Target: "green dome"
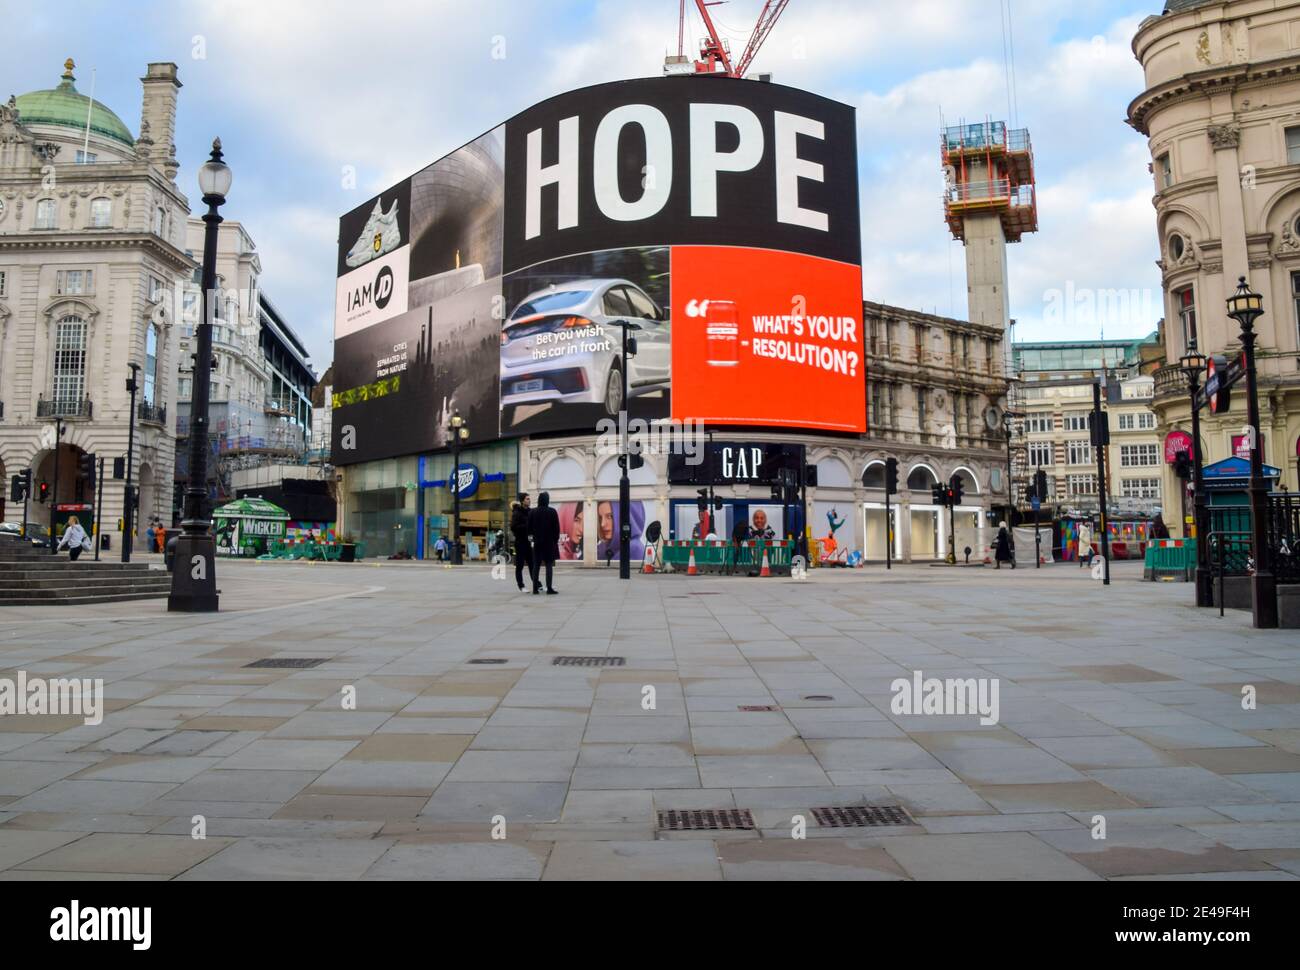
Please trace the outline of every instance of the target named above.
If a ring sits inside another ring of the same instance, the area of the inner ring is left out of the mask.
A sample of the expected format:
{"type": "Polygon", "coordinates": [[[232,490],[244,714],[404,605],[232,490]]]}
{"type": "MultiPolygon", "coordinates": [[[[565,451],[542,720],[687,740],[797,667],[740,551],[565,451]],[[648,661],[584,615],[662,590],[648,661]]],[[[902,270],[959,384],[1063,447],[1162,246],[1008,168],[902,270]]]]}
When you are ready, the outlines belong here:
{"type": "Polygon", "coordinates": [[[20,123],[27,125],[58,125],[85,133],[88,113],[90,132],[118,142],[127,147],[133,147],[134,141],[129,130],[116,114],[98,101],[94,101],[76,91],[72,74],[73,62],[69,60],[59,85],[54,89],[37,91],[18,96],[16,100],[20,123]]]}

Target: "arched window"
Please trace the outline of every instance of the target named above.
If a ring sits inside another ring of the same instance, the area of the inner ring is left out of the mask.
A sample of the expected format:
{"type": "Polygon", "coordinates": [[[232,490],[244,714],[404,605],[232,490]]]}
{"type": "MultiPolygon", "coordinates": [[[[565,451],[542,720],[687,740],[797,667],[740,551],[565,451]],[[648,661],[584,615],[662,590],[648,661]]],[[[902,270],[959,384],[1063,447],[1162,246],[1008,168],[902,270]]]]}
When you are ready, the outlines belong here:
{"type": "Polygon", "coordinates": [[[156,403],[156,386],[158,362],[158,332],[156,326],[150,325],[146,331],[146,353],[144,371],[143,402],[152,405],[156,403]]]}
{"type": "Polygon", "coordinates": [[[104,196],[91,200],[91,228],[111,228],[112,216],[112,200],[104,196]]]}
{"type": "Polygon", "coordinates": [[[56,326],[54,353],[54,375],[52,397],[59,408],[75,408],[84,397],[87,327],[85,320],[78,316],[70,315],[60,319],[56,326]]]}
{"type": "Polygon", "coordinates": [[[57,205],[54,199],[42,199],[37,202],[35,229],[57,229],[57,205]]]}

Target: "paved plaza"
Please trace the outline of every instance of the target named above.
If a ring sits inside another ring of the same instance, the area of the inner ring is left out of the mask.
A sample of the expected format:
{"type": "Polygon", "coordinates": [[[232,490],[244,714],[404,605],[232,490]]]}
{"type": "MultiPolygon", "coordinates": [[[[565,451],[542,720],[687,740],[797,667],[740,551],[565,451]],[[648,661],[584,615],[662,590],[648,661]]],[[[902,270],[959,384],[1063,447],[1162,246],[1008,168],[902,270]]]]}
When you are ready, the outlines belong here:
{"type": "Polygon", "coordinates": [[[0,678],[103,678],[106,716],[97,726],[76,715],[18,714],[0,717],[0,879],[724,879],[911,880],[1294,879],[1300,874],[1300,636],[1251,630],[1247,613],[1194,610],[1188,585],[1141,583],[1139,566],[1118,563],[1109,589],[1072,565],[1015,570],[909,567],[814,573],[807,581],[639,576],[620,584],[614,570],[562,570],[559,597],[526,596],[482,566],[456,570],[423,564],[302,564],[220,563],[223,613],[194,617],[166,614],[163,601],[83,608],[5,609],[0,636],[0,678]],[[896,713],[895,680],[974,678],[997,693],[996,723],[982,725],[980,713],[896,713]],[[660,811],[746,809],[753,829],[670,831],[660,811]],[[838,827],[815,808],[900,807],[902,824],[838,827]],[[249,668],[273,658],[324,658],[312,669],[249,668]],[[556,666],[559,657],[625,657],[622,666],[556,666]]]}

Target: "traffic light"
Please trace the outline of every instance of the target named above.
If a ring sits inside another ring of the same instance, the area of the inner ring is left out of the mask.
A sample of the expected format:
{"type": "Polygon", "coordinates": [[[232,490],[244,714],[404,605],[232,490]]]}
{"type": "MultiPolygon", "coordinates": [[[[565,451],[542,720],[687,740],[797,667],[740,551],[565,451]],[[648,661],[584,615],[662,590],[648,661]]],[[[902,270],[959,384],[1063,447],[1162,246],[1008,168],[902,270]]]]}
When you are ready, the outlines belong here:
{"type": "Polygon", "coordinates": [[[955,474],[950,478],[949,489],[949,493],[953,506],[959,505],[963,498],[963,488],[960,474],[955,474]]]}
{"type": "Polygon", "coordinates": [[[947,505],[948,491],[946,487],[939,484],[932,485],[932,503],[942,507],[947,505]]]}
{"type": "Polygon", "coordinates": [[[1106,412],[1093,412],[1089,417],[1090,440],[1093,447],[1103,447],[1110,445],[1110,432],[1108,418],[1106,412]]]}
{"type": "Polygon", "coordinates": [[[1048,486],[1046,473],[1040,469],[1036,472],[1034,481],[1036,494],[1041,501],[1046,501],[1048,496],[1048,486]]]}
{"type": "Polygon", "coordinates": [[[26,494],[23,479],[21,475],[13,475],[11,481],[11,486],[10,501],[15,503],[24,501],[26,494]]]}
{"type": "Polygon", "coordinates": [[[112,476],[114,480],[123,480],[126,476],[126,463],[124,457],[118,456],[113,459],[113,465],[112,476]]]}
{"type": "Polygon", "coordinates": [[[50,494],[50,484],[44,480],[39,483],[39,488],[38,501],[41,503],[45,503],[49,500],[50,494]]]}
{"type": "Polygon", "coordinates": [[[699,489],[697,492],[697,507],[698,511],[703,512],[707,511],[709,505],[707,489],[699,489]]]}
{"type": "Polygon", "coordinates": [[[899,464],[897,459],[891,457],[886,460],[886,464],[885,481],[887,494],[892,495],[898,494],[899,480],[899,464]]]}
{"type": "Polygon", "coordinates": [[[96,456],[92,453],[83,453],[79,459],[79,467],[80,475],[87,488],[94,490],[96,482],[96,456]]]}
{"type": "Polygon", "coordinates": [[[1187,480],[1192,477],[1193,468],[1189,453],[1186,451],[1180,451],[1176,453],[1174,464],[1174,472],[1177,478],[1187,480]]]}

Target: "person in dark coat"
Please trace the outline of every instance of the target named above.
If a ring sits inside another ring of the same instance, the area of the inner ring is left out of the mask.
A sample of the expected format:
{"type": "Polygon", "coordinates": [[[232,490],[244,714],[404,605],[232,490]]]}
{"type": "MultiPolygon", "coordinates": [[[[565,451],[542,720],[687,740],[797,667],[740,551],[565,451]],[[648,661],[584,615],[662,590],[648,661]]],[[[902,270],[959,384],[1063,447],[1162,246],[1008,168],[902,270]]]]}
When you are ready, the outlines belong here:
{"type": "Polygon", "coordinates": [[[525,587],[523,578],[524,570],[527,569],[533,590],[537,589],[537,568],[532,546],[529,529],[530,505],[530,496],[522,491],[518,496],[518,501],[512,507],[510,528],[514,539],[516,552],[515,576],[519,590],[524,591],[525,587]]]}
{"type": "Polygon", "coordinates": [[[540,593],[541,586],[537,579],[541,567],[545,565],[546,585],[546,593],[552,595],[558,593],[553,587],[553,567],[559,556],[560,524],[558,514],[550,505],[549,493],[543,491],[539,496],[538,507],[529,513],[529,529],[533,539],[534,551],[534,595],[540,593]]]}
{"type": "Polygon", "coordinates": [[[1009,562],[1012,569],[1017,568],[1014,556],[1014,546],[1010,531],[1006,522],[1002,522],[995,542],[995,552],[996,568],[1000,569],[1003,562],[1009,562]]]}

